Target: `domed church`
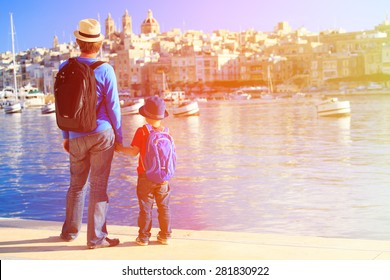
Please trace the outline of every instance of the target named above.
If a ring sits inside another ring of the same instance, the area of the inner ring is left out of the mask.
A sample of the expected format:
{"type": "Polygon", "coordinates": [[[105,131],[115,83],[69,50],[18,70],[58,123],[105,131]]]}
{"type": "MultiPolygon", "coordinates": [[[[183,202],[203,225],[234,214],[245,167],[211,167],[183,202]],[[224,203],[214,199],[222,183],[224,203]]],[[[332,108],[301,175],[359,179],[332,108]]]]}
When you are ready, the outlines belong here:
{"type": "Polygon", "coordinates": [[[151,33],[160,34],[160,26],[156,19],[153,16],[153,14],[151,10],[149,8],[148,13],[148,17],[142,22],[141,29],[141,33],[143,34],[147,34],[151,33]]]}

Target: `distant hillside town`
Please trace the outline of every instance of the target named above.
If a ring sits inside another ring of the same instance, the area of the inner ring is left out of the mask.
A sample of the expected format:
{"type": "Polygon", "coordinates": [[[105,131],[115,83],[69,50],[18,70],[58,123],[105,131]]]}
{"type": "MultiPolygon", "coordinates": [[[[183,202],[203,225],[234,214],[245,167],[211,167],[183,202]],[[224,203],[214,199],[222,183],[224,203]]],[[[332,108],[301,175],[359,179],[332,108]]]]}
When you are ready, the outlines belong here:
{"type": "MultiPolygon", "coordinates": [[[[286,21],[277,23],[273,32],[264,32],[251,29],[246,31],[232,32],[225,30],[216,30],[209,35],[199,31],[174,29],[162,33],[158,22],[150,9],[140,27],[140,34],[136,34],[133,29],[132,18],[126,9],[122,17],[121,28],[117,26],[109,13],[105,21],[105,38],[100,58],[113,66],[116,71],[119,91],[130,93],[132,97],[155,95],[168,87],[173,90],[178,89],[193,92],[206,92],[221,88],[251,86],[267,89],[272,79],[273,91],[287,93],[304,91],[343,90],[351,91],[375,88],[390,88],[390,24],[388,18],[370,30],[358,32],[346,32],[342,30],[325,30],[315,34],[303,28],[293,30],[286,21]]],[[[33,85],[47,94],[52,93],[56,73],[61,62],[71,57],[80,55],[75,42],[61,43],[55,35],[52,48],[34,48],[16,54],[17,82],[18,86],[33,85]]],[[[0,89],[13,85],[13,73],[12,52],[0,53],[0,89]]]]}

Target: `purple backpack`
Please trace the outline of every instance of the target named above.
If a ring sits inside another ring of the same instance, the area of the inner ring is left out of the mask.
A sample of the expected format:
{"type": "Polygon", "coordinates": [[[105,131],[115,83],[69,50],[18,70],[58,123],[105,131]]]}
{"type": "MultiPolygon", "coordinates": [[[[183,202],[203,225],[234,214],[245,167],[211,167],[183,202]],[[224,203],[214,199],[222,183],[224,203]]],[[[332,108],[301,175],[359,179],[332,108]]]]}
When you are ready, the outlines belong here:
{"type": "Polygon", "coordinates": [[[165,128],[164,131],[160,131],[154,130],[150,123],[145,125],[149,133],[146,144],[146,149],[145,158],[141,162],[146,172],[147,178],[151,181],[158,184],[168,181],[172,178],[175,172],[176,164],[176,154],[174,142],[173,138],[169,134],[168,128],[165,128]]]}

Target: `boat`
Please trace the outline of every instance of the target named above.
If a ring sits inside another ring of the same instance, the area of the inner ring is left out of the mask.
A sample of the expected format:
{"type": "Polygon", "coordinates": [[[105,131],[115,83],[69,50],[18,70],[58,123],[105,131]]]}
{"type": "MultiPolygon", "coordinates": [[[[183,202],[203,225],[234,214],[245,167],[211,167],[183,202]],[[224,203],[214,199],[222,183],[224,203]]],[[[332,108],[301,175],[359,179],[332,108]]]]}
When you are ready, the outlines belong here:
{"type": "Polygon", "coordinates": [[[270,100],[275,99],[273,95],[269,93],[262,93],[261,95],[260,93],[260,98],[263,100],[270,100]]]}
{"type": "Polygon", "coordinates": [[[17,85],[16,72],[15,53],[14,40],[14,30],[12,13],[10,13],[11,30],[12,44],[12,50],[13,68],[14,88],[14,99],[12,100],[8,100],[4,106],[4,112],[7,114],[19,113],[22,112],[22,106],[19,100],[18,99],[17,85]]]}
{"type": "Polygon", "coordinates": [[[121,114],[124,115],[131,115],[138,114],[139,112],[139,108],[143,106],[144,104],[145,103],[143,98],[137,98],[139,99],[135,99],[121,100],[120,102],[121,110],[121,114]]]}
{"type": "Polygon", "coordinates": [[[165,72],[162,72],[162,83],[161,87],[162,89],[160,93],[160,97],[166,102],[170,102],[173,104],[180,104],[186,99],[185,94],[185,92],[180,90],[170,90],[168,85],[166,77],[165,72]]]}
{"type": "Polygon", "coordinates": [[[199,115],[200,110],[199,109],[198,102],[196,101],[185,101],[187,102],[183,102],[179,105],[174,107],[173,110],[173,115],[177,117],[199,115]]]}
{"type": "Polygon", "coordinates": [[[20,89],[20,96],[23,101],[24,108],[25,107],[41,107],[45,105],[45,94],[37,88],[32,86],[29,84],[20,89]]]}
{"type": "Polygon", "coordinates": [[[55,111],[55,103],[50,102],[46,104],[41,107],[41,113],[43,114],[47,114],[54,113],[55,111]]]}
{"type": "Polygon", "coordinates": [[[271,64],[275,64],[283,60],[285,60],[285,58],[271,54],[269,58],[268,57],[267,72],[267,87],[262,88],[266,91],[260,94],[260,98],[263,100],[276,100],[280,98],[280,94],[274,91],[274,87],[272,79],[271,68],[271,64]]]}
{"type": "Polygon", "coordinates": [[[22,108],[21,103],[17,100],[8,100],[4,106],[4,112],[7,114],[19,113],[22,112],[22,108]]]}
{"type": "Polygon", "coordinates": [[[183,91],[174,91],[164,90],[161,95],[164,100],[164,101],[179,104],[184,100],[185,100],[185,92],[183,91]]]}
{"type": "Polygon", "coordinates": [[[200,102],[202,102],[203,103],[208,101],[207,98],[203,97],[197,97],[196,96],[195,101],[200,102]]]}
{"type": "Polygon", "coordinates": [[[338,98],[334,97],[332,98],[326,99],[326,100],[316,105],[317,111],[318,116],[325,117],[337,117],[349,115],[351,113],[350,102],[348,101],[339,101],[338,98]]]}
{"type": "Polygon", "coordinates": [[[306,97],[306,94],[302,92],[297,92],[291,95],[293,96],[290,96],[294,99],[297,99],[306,97]]]}
{"type": "Polygon", "coordinates": [[[247,100],[251,99],[252,95],[241,90],[238,90],[234,92],[229,94],[229,99],[232,100],[247,100]]]}
{"type": "Polygon", "coordinates": [[[130,92],[126,91],[121,91],[123,92],[119,92],[119,99],[122,103],[123,100],[124,102],[130,99],[131,99],[131,95],[130,92]]]}
{"type": "Polygon", "coordinates": [[[11,100],[15,100],[17,99],[14,92],[15,92],[14,88],[6,86],[3,90],[0,91],[0,107],[2,110],[4,106],[11,100]]]}

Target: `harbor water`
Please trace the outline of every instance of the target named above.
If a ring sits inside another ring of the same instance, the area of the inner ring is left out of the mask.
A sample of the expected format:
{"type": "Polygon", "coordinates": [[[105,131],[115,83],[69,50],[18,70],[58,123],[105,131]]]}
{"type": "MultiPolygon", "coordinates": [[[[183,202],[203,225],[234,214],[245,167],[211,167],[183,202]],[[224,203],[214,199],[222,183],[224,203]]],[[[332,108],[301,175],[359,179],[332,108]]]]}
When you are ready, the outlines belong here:
{"type": "MultiPolygon", "coordinates": [[[[314,99],[306,98],[287,100],[210,101],[200,104],[200,116],[176,118],[170,115],[165,121],[175,139],[178,157],[177,173],[171,183],[173,190],[171,204],[173,229],[215,230],[298,235],[390,240],[390,95],[360,95],[341,97],[350,100],[352,113],[349,117],[335,118],[317,118],[314,99]]],[[[55,115],[42,115],[39,109],[26,109],[20,114],[0,114],[0,217],[63,221],[65,213],[65,197],[69,180],[69,169],[68,156],[62,149],[62,137],[55,121],[55,115]]],[[[137,226],[138,206],[135,189],[137,159],[115,153],[109,185],[110,207],[108,215],[108,230],[110,224],[137,226]]],[[[145,122],[140,115],[123,116],[123,129],[125,145],[129,145],[136,128],[145,122]]],[[[154,227],[158,226],[155,212],[154,227]]]]}

